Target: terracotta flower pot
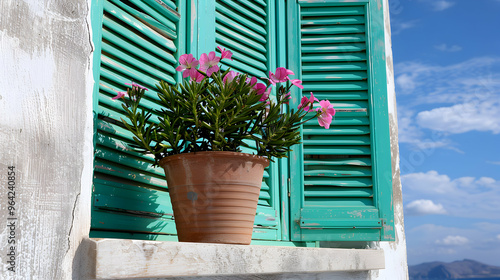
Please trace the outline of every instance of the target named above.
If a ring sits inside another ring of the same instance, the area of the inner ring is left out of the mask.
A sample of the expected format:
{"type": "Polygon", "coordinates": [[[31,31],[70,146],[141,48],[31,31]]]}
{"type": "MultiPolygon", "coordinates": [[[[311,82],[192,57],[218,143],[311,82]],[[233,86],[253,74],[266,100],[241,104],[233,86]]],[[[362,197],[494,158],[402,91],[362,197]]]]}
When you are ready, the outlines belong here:
{"type": "Polygon", "coordinates": [[[269,161],[263,157],[243,153],[231,152],[215,152],[186,153],[167,157],[160,161],[160,165],[164,168],[173,208],[179,242],[188,242],[221,243],[238,244],[250,244],[258,199],[262,181],[264,168],[269,165],[269,161]]]}

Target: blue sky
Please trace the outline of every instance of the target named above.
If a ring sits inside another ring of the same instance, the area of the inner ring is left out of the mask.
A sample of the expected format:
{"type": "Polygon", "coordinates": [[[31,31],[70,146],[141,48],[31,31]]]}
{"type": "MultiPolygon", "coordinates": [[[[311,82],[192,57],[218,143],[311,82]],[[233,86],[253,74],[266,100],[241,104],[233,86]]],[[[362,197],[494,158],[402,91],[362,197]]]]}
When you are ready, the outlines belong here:
{"type": "Polygon", "coordinates": [[[466,258],[500,266],[500,0],[390,0],[392,38],[398,111],[399,137],[408,258],[409,265],[432,261],[452,261],[466,258]]]}

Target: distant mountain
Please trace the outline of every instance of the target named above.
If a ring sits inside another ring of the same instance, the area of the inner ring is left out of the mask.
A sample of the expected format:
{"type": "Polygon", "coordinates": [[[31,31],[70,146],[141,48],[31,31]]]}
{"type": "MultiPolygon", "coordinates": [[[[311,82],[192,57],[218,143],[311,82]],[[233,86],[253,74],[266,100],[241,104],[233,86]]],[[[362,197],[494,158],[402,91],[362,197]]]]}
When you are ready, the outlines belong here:
{"type": "Polygon", "coordinates": [[[448,263],[440,262],[433,262],[418,264],[420,265],[409,266],[409,272],[410,280],[429,280],[460,279],[477,279],[500,278],[500,267],[488,265],[473,260],[463,259],[465,260],[448,263]]]}

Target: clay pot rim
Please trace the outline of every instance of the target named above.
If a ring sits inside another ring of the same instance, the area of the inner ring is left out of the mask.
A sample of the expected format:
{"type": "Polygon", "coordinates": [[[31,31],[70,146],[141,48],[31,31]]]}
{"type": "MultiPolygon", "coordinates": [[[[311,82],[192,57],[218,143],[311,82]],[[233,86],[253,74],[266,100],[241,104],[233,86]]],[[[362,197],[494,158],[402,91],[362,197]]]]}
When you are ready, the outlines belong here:
{"type": "Polygon", "coordinates": [[[214,157],[222,157],[229,158],[227,157],[238,158],[248,160],[259,163],[262,163],[265,167],[269,166],[270,161],[265,157],[241,152],[223,151],[199,151],[201,152],[196,152],[182,153],[165,157],[159,161],[160,166],[162,166],[168,162],[184,159],[187,157],[198,157],[196,158],[207,157],[209,158],[214,157]]]}

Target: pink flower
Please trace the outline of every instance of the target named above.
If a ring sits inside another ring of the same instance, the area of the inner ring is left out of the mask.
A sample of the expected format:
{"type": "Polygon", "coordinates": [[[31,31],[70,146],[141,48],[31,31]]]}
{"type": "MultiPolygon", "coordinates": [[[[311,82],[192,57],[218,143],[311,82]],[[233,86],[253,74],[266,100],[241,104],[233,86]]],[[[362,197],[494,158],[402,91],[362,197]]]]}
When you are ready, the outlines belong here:
{"type": "Polygon", "coordinates": [[[318,121],[320,126],[324,127],[327,129],[329,129],[332,119],[335,114],[335,110],[329,100],[323,100],[319,102],[321,107],[320,107],[316,109],[316,111],[321,113],[318,117],[318,121]]]}
{"type": "Polygon", "coordinates": [[[200,83],[205,77],[205,76],[197,71],[196,71],[195,75],[189,76],[192,78],[189,80],[193,81],[197,81],[195,82],[200,83]]]}
{"type": "Polygon", "coordinates": [[[199,61],[200,65],[200,71],[206,72],[206,76],[210,77],[212,73],[217,71],[219,70],[219,66],[217,65],[219,62],[221,58],[216,56],[215,52],[213,51],[208,54],[204,53],[202,54],[199,61]]]}
{"type": "Polygon", "coordinates": [[[112,100],[115,100],[121,98],[127,94],[127,92],[117,92],[117,96],[113,97],[112,100]]]}
{"type": "Polygon", "coordinates": [[[232,52],[228,50],[226,50],[226,49],[219,46],[217,47],[221,53],[221,58],[219,59],[224,59],[226,58],[230,60],[232,60],[231,55],[232,57],[232,52]]]}
{"type": "Polygon", "coordinates": [[[256,92],[255,93],[260,95],[264,94],[267,88],[268,87],[264,84],[262,83],[258,83],[254,85],[252,89],[254,89],[252,90],[256,92]]]}
{"type": "Polygon", "coordinates": [[[303,96],[301,100],[301,102],[298,107],[298,109],[304,108],[303,109],[308,112],[312,110],[313,105],[314,101],[318,101],[318,99],[314,97],[312,91],[311,93],[311,97],[308,99],[307,97],[303,96]]]}
{"type": "Polygon", "coordinates": [[[133,87],[132,88],[137,90],[137,88],[143,89],[147,91],[149,90],[147,88],[133,82],[131,83],[125,83],[125,85],[129,85],[133,87]]]}
{"type": "Polygon", "coordinates": [[[231,71],[225,75],[223,79],[224,84],[225,83],[229,83],[233,81],[234,79],[238,74],[237,72],[231,71]]]}
{"type": "Polygon", "coordinates": [[[302,83],[302,81],[298,79],[293,79],[291,80],[290,80],[292,84],[300,88],[301,89],[305,88],[301,85],[302,83]]]}
{"type": "Polygon", "coordinates": [[[183,71],[183,78],[185,78],[191,76],[196,76],[197,71],[196,67],[199,63],[199,61],[194,58],[192,54],[182,54],[179,60],[180,65],[175,69],[178,71],[183,71]]]}
{"type": "Polygon", "coordinates": [[[268,87],[264,84],[262,83],[258,83],[254,85],[252,89],[256,94],[261,95],[261,97],[259,101],[266,101],[269,97],[271,91],[271,87],[267,88],[268,87]]]}
{"type": "Polygon", "coordinates": [[[247,76],[246,83],[249,84],[251,85],[249,86],[254,86],[256,83],[257,82],[257,78],[256,77],[248,78],[247,76]]]}
{"type": "MultiPolygon", "coordinates": [[[[268,88],[268,89],[264,91],[259,101],[266,101],[269,97],[271,91],[271,87],[268,88]]],[[[266,104],[270,104],[268,103],[270,102],[266,103],[266,104]]]]}
{"type": "Polygon", "coordinates": [[[294,73],[290,70],[287,69],[283,67],[278,67],[276,70],[276,74],[275,74],[270,71],[269,70],[269,74],[270,80],[269,78],[270,83],[274,85],[277,83],[286,82],[288,79],[289,81],[288,75],[294,75],[294,73]]]}
{"type": "MultiPolygon", "coordinates": [[[[291,93],[289,92],[283,96],[283,100],[290,100],[291,98],[291,93]]],[[[287,102],[282,102],[285,104],[289,104],[289,101],[285,101],[287,102]]]]}

